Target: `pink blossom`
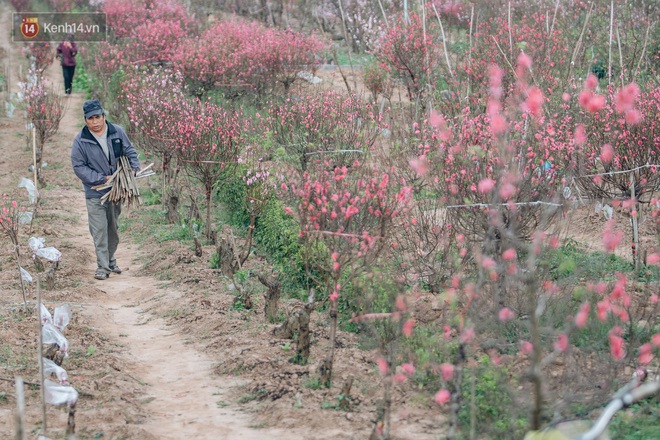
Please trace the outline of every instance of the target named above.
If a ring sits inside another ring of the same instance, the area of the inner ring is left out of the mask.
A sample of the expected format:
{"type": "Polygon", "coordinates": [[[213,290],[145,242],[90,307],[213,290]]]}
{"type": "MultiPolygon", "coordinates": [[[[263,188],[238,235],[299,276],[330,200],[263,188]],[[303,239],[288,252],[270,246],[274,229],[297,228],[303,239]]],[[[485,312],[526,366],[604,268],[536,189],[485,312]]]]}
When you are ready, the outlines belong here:
{"type": "Polygon", "coordinates": [[[585,81],[584,86],[585,89],[589,89],[591,90],[595,89],[598,85],[598,79],[593,73],[589,73],[585,81]]]}
{"type": "Polygon", "coordinates": [[[382,358],[378,358],[376,362],[379,369],[381,375],[386,375],[388,371],[388,363],[386,359],[382,358]]]}
{"type": "Polygon", "coordinates": [[[467,343],[472,340],[475,336],[475,333],[473,328],[467,328],[462,332],[461,337],[461,342],[463,343],[467,343]]]}
{"type": "Polygon", "coordinates": [[[517,191],[517,187],[513,184],[507,182],[500,187],[499,192],[501,198],[506,201],[510,199],[515,195],[517,191]]]}
{"type": "Polygon", "coordinates": [[[610,345],[610,351],[613,358],[617,360],[621,360],[625,357],[624,340],[616,333],[620,333],[620,328],[616,327],[609,332],[608,337],[610,345]]]}
{"type": "Polygon", "coordinates": [[[578,124],[576,127],[574,135],[574,140],[577,145],[583,145],[586,141],[587,137],[585,128],[583,124],[578,124]]]}
{"type": "Polygon", "coordinates": [[[639,349],[639,358],[638,356],[639,363],[643,365],[648,364],[652,361],[653,357],[652,351],[652,347],[650,343],[647,343],[642,345],[639,349]]]}
{"type": "Polygon", "coordinates": [[[435,402],[441,405],[443,405],[447,403],[450,399],[451,395],[449,391],[445,389],[440,389],[435,395],[435,399],[434,397],[435,402]]]}
{"type": "Polygon", "coordinates": [[[590,308],[590,304],[588,303],[584,303],[580,308],[578,313],[575,318],[575,323],[578,328],[582,328],[586,325],[589,315],[590,308]]]}
{"type": "Polygon", "coordinates": [[[605,143],[601,149],[601,153],[600,157],[602,162],[606,164],[609,164],[612,160],[614,156],[614,151],[613,147],[609,144],[605,143]]]}
{"type": "Polygon", "coordinates": [[[488,178],[481,180],[478,185],[478,191],[483,194],[491,192],[494,187],[496,182],[492,179],[488,178]]]}
{"type": "Polygon", "coordinates": [[[497,135],[501,134],[506,131],[506,120],[502,115],[497,114],[492,116],[490,120],[490,127],[493,134],[497,135]]]}
{"type": "Polygon", "coordinates": [[[589,101],[586,106],[587,111],[594,113],[601,111],[605,107],[606,103],[606,98],[602,95],[593,95],[589,101]]]}
{"type": "Polygon", "coordinates": [[[562,99],[564,102],[568,102],[571,98],[571,95],[569,93],[565,92],[562,95],[562,99]]]}
{"type": "Polygon", "coordinates": [[[335,272],[339,271],[340,267],[340,263],[338,262],[334,262],[333,265],[333,271],[335,272]]]}
{"type": "Polygon", "coordinates": [[[481,263],[482,267],[487,270],[492,270],[496,268],[496,264],[495,260],[489,257],[485,256],[484,256],[481,263]]]}
{"type": "Polygon", "coordinates": [[[660,345],[660,333],[656,333],[651,337],[651,341],[654,346],[659,347],[660,345]]]}
{"type": "Polygon", "coordinates": [[[542,91],[537,87],[532,87],[528,92],[527,100],[525,102],[527,110],[534,116],[540,116],[542,107],[544,101],[544,97],[542,91]]]}
{"type": "Polygon", "coordinates": [[[443,335],[444,339],[450,339],[451,337],[451,327],[447,325],[446,324],[443,328],[443,335]]]}
{"type": "Polygon", "coordinates": [[[533,351],[533,345],[528,341],[521,341],[521,352],[524,354],[528,355],[532,353],[533,351]]]}
{"type": "Polygon", "coordinates": [[[618,114],[622,114],[628,111],[633,109],[635,102],[639,96],[640,92],[640,89],[638,85],[634,83],[631,83],[621,89],[615,96],[615,108],[618,114]]]}
{"type": "Polygon", "coordinates": [[[659,299],[658,295],[656,294],[652,294],[650,298],[650,299],[653,304],[657,304],[659,299]]]}
{"type": "Polygon", "coordinates": [[[550,238],[550,242],[549,245],[552,249],[556,249],[559,247],[560,241],[558,236],[553,236],[550,238]]]}
{"type": "Polygon", "coordinates": [[[499,312],[499,320],[503,322],[506,322],[512,320],[515,316],[514,312],[509,309],[508,307],[503,307],[499,312]]]}
{"type": "Polygon", "coordinates": [[[636,125],[642,121],[643,117],[642,113],[638,110],[637,109],[634,109],[626,111],[625,116],[625,120],[628,124],[632,125],[636,125]]]}
{"type": "Polygon", "coordinates": [[[407,379],[406,375],[405,375],[402,373],[396,373],[393,378],[393,380],[397,383],[401,383],[406,381],[407,379]]]}
{"type": "Polygon", "coordinates": [[[409,319],[404,323],[402,328],[402,332],[405,336],[409,337],[412,335],[415,323],[415,319],[409,319]]]}
{"type": "Polygon", "coordinates": [[[438,112],[434,110],[430,113],[429,120],[429,124],[435,128],[443,127],[445,123],[445,120],[443,116],[438,112]]]}
{"type": "Polygon", "coordinates": [[[606,251],[609,252],[613,252],[622,240],[623,236],[623,232],[619,230],[614,230],[613,228],[614,224],[610,221],[608,225],[604,231],[602,240],[606,251]]]}
{"type": "Polygon", "coordinates": [[[337,291],[333,291],[331,295],[329,295],[329,299],[334,302],[337,301],[338,297],[339,297],[339,293],[337,291]]]}
{"type": "Polygon", "coordinates": [[[568,336],[563,333],[559,335],[557,339],[553,344],[554,349],[559,352],[563,352],[567,350],[569,341],[568,340],[568,336]]]}
{"type": "Polygon", "coordinates": [[[415,171],[418,176],[423,176],[429,173],[428,160],[423,156],[418,158],[414,158],[409,161],[409,164],[414,171],[415,171]]]}
{"type": "Polygon", "coordinates": [[[608,299],[604,300],[597,303],[597,316],[600,321],[605,321],[609,312],[611,308],[611,305],[608,299]]]}
{"type": "Polygon", "coordinates": [[[518,57],[517,59],[518,65],[519,66],[525,69],[530,69],[532,65],[532,58],[528,55],[523,52],[521,52],[518,57]]]}
{"type": "Polygon", "coordinates": [[[332,252],[331,259],[333,261],[337,261],[339,256],[340,255],[336,252],[334,252],[333,254],[332,252]]]}
{"type": "Polygon", "coordinates": [[[509,248],[503,252],[502,257],[505,261],[508,261],[516,259],[517,255],[517,253],[515,249],[513,248],[509,248]]]}
{"type": "Polygon", "coordinates": [[[405,374],[409,375],[413,375],[415,372],[416,371],[414,365],[411,363],[405,363],[401,365],[401,367],[405,374]]]}
{"type": "Polygon", "coordinates": [[[442,378],[444,381],[448,381],[452,379],[454,372],[454,366],[448,363],[444,363],[440,365],[441,374],[442,378]]]}
{"type": "Polygon", "coordinates": [[[397,296],[395,303],[397,310],[404,312],[407,310],[407,306],[405,301],[405,297],[402,295],[398,295],[400,296],[397,296]]]}

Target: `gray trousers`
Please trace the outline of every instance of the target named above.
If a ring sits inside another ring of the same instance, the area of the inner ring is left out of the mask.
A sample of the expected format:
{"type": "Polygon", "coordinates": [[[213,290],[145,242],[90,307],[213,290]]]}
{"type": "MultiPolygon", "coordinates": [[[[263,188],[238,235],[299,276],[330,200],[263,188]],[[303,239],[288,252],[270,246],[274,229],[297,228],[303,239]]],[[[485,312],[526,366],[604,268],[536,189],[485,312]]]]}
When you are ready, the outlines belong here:
{"type": "Polygon", "coordinates": [[[118,226],[118,218],[121,212],[121,203],[114,203],[106,202],[102,205],[99,198],[88,198],[86,201],[89,229],[93,239],[97,260],[97,270],[102,270],[109,273],[111,269],[116,266],[115,252],[119,243],[118,226]]]}

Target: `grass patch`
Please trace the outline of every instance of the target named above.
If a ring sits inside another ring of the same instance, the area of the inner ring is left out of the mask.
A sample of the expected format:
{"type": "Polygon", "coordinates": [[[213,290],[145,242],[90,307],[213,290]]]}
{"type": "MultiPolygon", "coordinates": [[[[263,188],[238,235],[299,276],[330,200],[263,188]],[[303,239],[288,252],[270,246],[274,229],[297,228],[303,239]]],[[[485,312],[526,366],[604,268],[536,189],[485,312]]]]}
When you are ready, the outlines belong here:
{"type": "Polygon", "coordinates": [[[660,398],[657,396],[649,402],[644,402],[633,405],[625,411],[620,412],[613,418],[609,429],[611,438],[625,440],[639,440],[660,439],[660,425],[657,420],[660,420],[660,398]]]}
{"type": "MultiPolygon", "coordinates": [[[[634,266],[631,261],[613,254],[597,251],[592,253],[575,240],[570,239],[557,249],[548,251],[542,264],[547,266],[551,277],[555,280],[569,283],[581,279],[611,281],[616,280],[616,273],[634,274],[634,266]]],[[[660,272],[657,267],[651,267],[643,266],[637,274],[638,281],[660,281],[660,272]]]]}

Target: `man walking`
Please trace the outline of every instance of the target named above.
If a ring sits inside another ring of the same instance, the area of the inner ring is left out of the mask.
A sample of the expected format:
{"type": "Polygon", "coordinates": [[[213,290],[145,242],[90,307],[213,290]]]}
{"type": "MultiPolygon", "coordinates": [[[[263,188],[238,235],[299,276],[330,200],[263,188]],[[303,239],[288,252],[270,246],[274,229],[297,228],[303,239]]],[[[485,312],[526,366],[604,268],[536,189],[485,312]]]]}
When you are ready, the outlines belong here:
{"type": "Polygon", "coordinates": [[[120,274],[121,270],[116,263],[115,254],[119,241],[117,220],[121,212],[121,203],[106,201],[102,203],[101,198],[109,189],[98,191],[91,188],[107,182],[116,170],[119,159],[122,155],[126,156],[134,173],[139,170],[140,166],[136,151],[123,128],[105,121],[105,111],[97,99],[86,101],[83,106],[84,118],[86,125],[74,140],[71,153],[71,160],[74,171],[83,184],[85,192],[89,229],[93,239],[97,260],[97,268],[94,277],[100,280],[107,279],[110,273],[120,274]]]}

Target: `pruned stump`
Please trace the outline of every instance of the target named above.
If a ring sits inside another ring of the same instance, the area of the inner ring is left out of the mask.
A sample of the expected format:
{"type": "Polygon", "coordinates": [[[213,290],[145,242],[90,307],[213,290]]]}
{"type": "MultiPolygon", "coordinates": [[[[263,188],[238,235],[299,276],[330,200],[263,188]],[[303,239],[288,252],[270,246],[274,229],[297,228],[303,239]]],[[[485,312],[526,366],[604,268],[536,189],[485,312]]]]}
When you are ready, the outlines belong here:
{"type": "Polygon", "coordinates": [[[332,384],[332,370],[333,364],[332,360],[326,357],[321,364],[318,371],[319,371],[320,381],[322,385],[326,388],[330,388],[332,384]]]}
{"type": "Polygon", "coordinates": [[[45,272],[43,280],[44,280],[45,289],[51,291],[55,289],[55,267],[51,267],[48,271],[45,272]]]}
{"type": "Polygon", "coordinates": [[[302,365],[307,364],[310,354],[310,347],[311,343],[310,332],[310,314],[314,307],[314,302],[310,302],[303,305],[298,305],[295,311],[291,312],[286,320],[281,326],[276,328],[272,333],[277,337],[285,339],[295,339],[296,347],[296,354],[290,361],[302,365]]]}
{"type": "Polygon", "coordinates": [[[311,306],[310,308],[306,305],[298,312],[297,323],[297,339],[296,343],[297,345],[296,354],[294,358],[294,362],[300,365],[304,365],[307,364],[310,354],[310,347],[311,343],[309,326],[310,320],[310,316],[311,306]]]}
{"type": "Polygon", "coordinates": [[[179,199],[178,192],[175,187],[171,187],[165,201],[166,210],[166,214],[167,220],[169,224],[177,224],[180,220],[180,216],[178,211],[179,199]]]}
{"type": "Polygon", "coordinates": [[[43,349],[43,357],[52,360],[56,365],[61,366],[64,359],[64,353],[60,351],[60,348],[58,344],[53,343],[48,345],[44,344],[43,349]]]}
{"type": "Polygon", "coordinates": [[[292,316],[287,319],[282,325],[278,327],[273,330],[273,334],[277,337],[283,339],[292,339],[295,332],[297,328],[297,323],[296,319],[292,316]]]}
{"type": "Polygon", "coordinates": [[[68,414],[66,434],[66,440],[76,440],[75,429],[75,423],[76,403],[68,406],[68,414]]]}
{"type": "Polygon", "coordinates": [[[352,385],[354,380],[354,376],[349,376],[345,383],[343,384],[341,392],[339,398],[339,409],[345,411],[349,411],[351,408],[351,400],[350,396],[352,385]]]}
{"type": "Polygon", "coordinates": [[[223,274],[230,276],[236,272],[238,268],[235,261],[234,254],[234,250],[233,246],[230,241],[224,238],[225,237],[220,237],[216,249],[218,260],[219,267],[223,274]]]}
{"type": "Polygon", "coordinates": [[[272,322],[276,319],[279,311],[279,301],[281,294],[281,282],[269,277],[260,274],[256,274],[259,280],[268,289],[264,296],[265,300],[264,309],[264,314],[267,321],[272,322]]]}
{"type": "Polygon", "coordinates": [[[195,256],[198,257],[202,257],[203,253],[202,245],[197,237],[194,237],[195,251],[195,256]]]}

